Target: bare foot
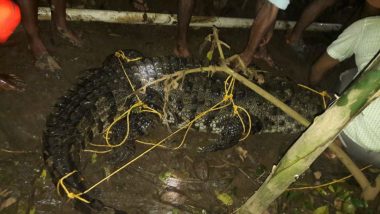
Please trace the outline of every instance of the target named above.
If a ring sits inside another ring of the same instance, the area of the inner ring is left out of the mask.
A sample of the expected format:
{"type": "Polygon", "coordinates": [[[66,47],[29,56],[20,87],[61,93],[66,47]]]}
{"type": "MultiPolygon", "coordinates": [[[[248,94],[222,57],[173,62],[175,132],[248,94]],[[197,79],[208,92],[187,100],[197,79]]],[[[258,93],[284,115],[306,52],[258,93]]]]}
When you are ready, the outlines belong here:
{"type": "Polygon", "coordinates": [[[40,38],[35,38],[31,40],[29,45],[33,55],[35,59],[35,67],[41,70],[54,72],[55,71],[61,70],[61,68],[57,62],[55,61],[53,57],[51,57],[47,50],[45,46],[42,42],[40,38]]]}
{"type": "Polygon", "coordinates": [[[25,86],[25,84],[20,78],[13,74],[0,74],[0,91],[23,91],[25,86]]]}
{"type": "Polygon", "coordinates": [[[33,55],[36,59],[43,55],[43,54],[47,52],[47,50],[41,39],[38,37],[36,38],[32,38],[29,43],[29,47],[32,52],[33,55]]]}
{"type": "Polygon", "coordinates": [[[47,52],[46,52],[40,56],[37,59],[36,57],[35,67],[36,67],[41,70],[45,71],[56,72],[61,70],[61,68],[60,66],[52,56],[47,52]]]}
{"type": "Polygon", "coordinates": [[[239,54],[240,58],[243,62],[246,67],[250,64],[251,64],[251,63],[253,59],[250,55],[245,53],[246,52],[243,52],[239,54]]]}
{"type": "Polygon", "coordinates": [[[302,34],[295,33],[294,30],[296,29],[290,29],[287,33],[285,37],[285,41],[287,45],[288,45],[300,56],[304,56],[305,50],[306,50],[306,46],[302,38],[302,34]]]}
{"type": "Polygon", "coordinates": [[[178,57],[182,57],[185,58],[191,57],[191,54],[187,47],[182,47],[184,46],[177,45],[175,49],[173,51],[174,55],[178,57]]]}
{"type": "Polygon", "coordinates": [[[288,30],[285,36],[285,40],[286,44],[291,45],[299,43],[302,38],[302,33],[300,34],[296,32],[294,28],[288,30]]]}
{"type": "Polygon", "coordinates": [[[134,8],[140,11],[143,11],[144,12],[149,10],[149,8],[147,4],[144,0],[132,0],[132,5],[133,3],[134,8]]]}
{"type": "Polygon", "coordinates": [[[257,59],[260,59],[266,62],[269,66],[274,67],[274,65],[275,65],[273,60],[269,54],[267,50],[266,46],[263,46],[259,47],[257,52],[256,52],[254,57],[257,59]]]}
{"type": "Polygon", "coordinates": [[[83,46],[83,42],[82,41],[73,31],[66,27],[65,28],[56,26],[57,36],[58,36],[62,39],[68,42],[72,45],[76,47],[81,47],[83,46]]]}

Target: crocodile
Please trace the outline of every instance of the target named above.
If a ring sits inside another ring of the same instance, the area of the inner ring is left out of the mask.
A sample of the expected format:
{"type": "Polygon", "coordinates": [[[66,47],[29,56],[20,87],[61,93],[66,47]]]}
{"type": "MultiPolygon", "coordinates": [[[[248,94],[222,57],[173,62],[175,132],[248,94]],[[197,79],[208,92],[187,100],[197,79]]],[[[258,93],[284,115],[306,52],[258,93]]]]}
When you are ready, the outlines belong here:
{"type": "MultiPolygon", "coordinates": [[[[89,69],[76,85],[57,101],[51,114],[47,117],[46,128],[43,134],[43,156],[54,183],[57,184],[61,178],[69,173],[80,169],[80,151],[88,147],[88,143],[98,136],[102,135],[107,127],[118,117],[131,107],[137,100],[131,85],[135,88],[139,88],[163,76],[179,70],[201,67],[203,63],[192,58],[162,57],[145,57],[139,52],[132,50],[123,50],[122,52],[128,59],[139,59],[128,62],[120,59],[113,54],[106,58],[102,66],[98,68],[89,69]]],[[[138,93],[142,101],[148,106],[162,113],[166,101],[166,113],[165,124],[172,128],[178,128],[189,122],[197,115],[219,102],[223,98],[225,74],[216,73],[211,76],[205,73],[187,74],[178,87],[172,90],[166,99],[163,84],[154,84],[148,87],[144,93],[138,93]]],[[[252,122],[251,134],[266,133],[301,133],[305,128],[279,109],[254,92],[240,84],[236,83],[234,94],[234,104],[244,107],[249,114],[252,122]]],[[[243,124],[230,108],[224,108],[210,113],[195,122],[192,127],[197,131],[212,133],[219,137],[208,144],[197,148],[198,152],[210,152],[229,148],[238,143],[243,133],[243,124]]],[[[287,78],[265,73],[265,82],[260,86],[309,119],[311,119],[320,112],[322,108],[319,98],[311,92],[301,88],[287,78]]],[[[118,148],[114,148],[116,161],[124,161],[133,157],[135,149],[134,139],[150,132],[152,128],[163,123],[155,114],[135,111],[130,114],[130,135],[127,142],[118,148]]],[[[109,210],[115,214],[124,212],[103,203],[90,193],[80,196],[91,203],[85,203],[75,200],[80,210],[85,213],[101,212],[109,210]]],[[[85,180],[79,171],[63,181],[65,185],[76,192],[83,192],[86,188],[85,180]]],[[[112,127],[110,141],[115,144],[125,137],[126,129],[125,120],[112,127]]],[[[247,116],[243,116],[243,121],[247,123],[247,116]]]]}

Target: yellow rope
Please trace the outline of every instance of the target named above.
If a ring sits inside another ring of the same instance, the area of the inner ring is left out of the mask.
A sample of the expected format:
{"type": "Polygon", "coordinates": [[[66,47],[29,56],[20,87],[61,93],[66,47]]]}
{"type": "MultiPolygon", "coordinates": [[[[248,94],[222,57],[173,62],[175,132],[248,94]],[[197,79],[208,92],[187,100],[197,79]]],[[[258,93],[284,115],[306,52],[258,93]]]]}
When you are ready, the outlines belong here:
{"type": "MultiPolygon", "coordinates": [[[[64,184],[63,180],[75,173],[77,171],[74,171],[62,177],[57,184],[57,190],[59,193],[59,185],[63,188],[65,192],[70,199],[77,199],[83,201],[81,202],[90,203],[81,197],[80,196],[87,193],[97,186],[106,181],[111,177],[139,159],[143,156],[157,147],[168,148],[168,147],[161,145],[167,140],[182,130],[186,129],[185,133],[180,144],[176,147],[171,149],[175,150],[181,148],[185,141],[189,131],[194,122],[211,112],[224,108],[232,104],[234,115],[237,115],[243,127],[243,133],[247,133],[240,141],[247,138],[251,129],[251,119],[247,110],[242,107],[235,104],[233,100],[233,92],[235,84],[235,79],[230,74],[224,82],[224,86],[225,92],[222,100],[207,110],[198,114],[198,115],[184,126],[169,135],[157,143],[155,144],[146,142],[139,140],[135,141],[147,145],[153,145],[151,147],[113,172],[90,187],[82,193],[76,194],[69,191],[64,184]],[[247,115],[249,123],[248,131],[246,132],[245,124],[239,112],[239,108],[247,115]]],[[[131,106],[128,110],[116,118],[106,129],[104,137],[107,145],[89,144],[98,147],[105,147],[114,148],[123,145],[126,141],[129,135],[130,124],[129,122],[131,113],[134,109],[138,109],[142,112],[148,112],[156,114],[162,119],[162,114],[144,104],[136,93],[134,93],[137,99],[137,102],[131,106]],[[123,118],[126,118],[127,128],[126,134],[121,142],[114,145],[109,142],[112,127],[123,118]]],[[[121,62],[120,58],[128,62],[126,63],[141,60],[141,57],[132,59],[126,57],[122,51],[119,51],[114,54],[118,59],[124,73],[133,92],[135,92],[135,88],[127,74],[122,62],[121,62]]],[[[86,150],[87,152],[104,153],[108,152],[109,150],[104,151],[86,150]]]]}
{"type": "Polygon", "coordinates": [[[234,115],[237,115],[243,128],[243,135],[245,132],[245,136],[243,138],[239,139],[239,141],[243,141],[244,140],[249,136],[251,129],[251,119],[250,115],[246,109],[242,107],[235,104],[233,97],[233,92],[235,84],[235,78],[231,77],[233,76],[231,75],[226,79],[224,89],[225,87],[225,94],[224,98],[227,99],[229,99],[232,104],[233,111],[234,115]],[[247,133],[246,130],[245,124],[239,112],[239,109],[243,111],[246,115],[248,119],[248,123],[249,127],[247,133]],[[230,80],[230,82],[227,81],[230,80]]]}
{"type": "Polygon", "coordinates": [[[129,136],[130,128],[130,124],[129,122],[130,118],[130,114],[133,109],[141,106],[144,105],[141,101],[138,101],[138,102],[131,106],[128,110],[118,117],[106,128],[105,135],[105,141],[107,145],[108,146],[112,148],[113,147],[118,147],[124,144],[128,138],[129,136]],[[127,122],[126,120],[127,128],[126,133],[123,139],[119,144],[113,145],[109,142],[110,138],[110,131],[114,125],[124,118],[126,117],[127,122]]]}
{"type": "MultiPolygon", "coordinates": [[[[134,93],[137,99],[137,102],[131,106],[128,110],[118,117],[106,128],[105,135],[105,140],[108,147],[118,147],[124,144],[128,138],[129,137],[130,127],[130,123],[129,121],[131,112],[135,109],[139,107],[140,111],[149,112],[156,114],[161,118],[161,113],[151,108],[141,101],[141,100],[137,93],[134,93]],[[119,144],[113,145],[109,142],[111,130],[113,126],[121,120],[125,118],[126,116],[127,122],[127,130],[126,134],[123,139],[119,144]]],[[[142,59],[142,57],[133,58],[133,59],[129,58],[125,56],[124,52],[118,50],[115,54],[120,64],[125,76],[126,77],[131,88],[133,92],[135,92],[135,88],[126,71],[120,59],[120,58],[126,61],[128,62],[126,63],[137,61],[142,59]]]]}
{"type": "Polygon", "coordinates": [[[60,196],[60,186],[64,190],[66,194],[69,199],[77,199],[81,201],[86,203],[90,203],[89,201],[81,197],[82,194],[83,196],[83,193],[76,194],[72,192],[70,192],[66,186],[65,187],[64,180],[67,178],[77,172],[77,170],[75,170],[67,174],[60,179],[59,180],[57,184],[57,191],[60,196]]]}
{"type": "Polygon", "coordinates": [[[142,57],[130,58],[126,56],[125,55],[123,51],[119,50],[120,51],[115,52],[115,56],[118,58],[122,58],[123,60],[127,61],[127,63],[138,61],[142,59],[142,57]]]}
{"type": "MultiPolygon", "coordinates": [[[[177,132],[186,128],[186,130],[181,142],[177,147],[172,148],[165,146],[161,146],[159,147],[175,150],[181,148],[184,143],[188,133],[190,129],[194,122],[198,120],[210,112],[218,110],[220,107],[224,107],[227,105],[220,106],[218,106],[222,104],[227,100],[223,99],[212,107],[205,111],[198,114],[194,119],[190,121],[185,125],[176,131],[177,132]]],[[[139,143],[147,145],[156,145],[151,143],[138,140],[139,143]]],[[[163,141],[164,142],[172,136],[173,135],[169,135],[160,141],[160,142],[163,141]]]]}
{"type": "Polygon", "coordinates": [[[87,152],[100,154],[104,154],[113,151],[111,150],[98,151],[96,150],[86,149],[82,151],[87,152]]]}
{"type": "Polygon", "coordinates": [[[321,96],[322,98],[324,109],[328,108],[327,107],[326,96],[329,100],[333,98],[328,94],[329,93],[325,90],[320,92],[305,85],[301,84],[296,84],[299,86],[303,88],[311,91],[321,96]]]}
{"type": "MultiPolygon", "coordinates": [[[[131,88],[134,93],[135,91],[135,90],[134,86],[131,81],[128,75],[127,74],[123,64],[120,59],[121,58],[127,61],[127,63],[141,60],[142,58],[143,57],[132,58],[132,59],[125,56],[124,52],[123,52],[120,50],[116,52],[115,55],[117,58],[126,77],[131,88]]],[[[138,95],[136,93],[135,95],[140,102],[140,99],[138,95]]]]}
{"type": "MultiPolygon", "coordinates": [[[[245,136],[238,141],[242,141],[246,139],[249,135],[251,131],[252,126],[251,119],[250,115],[246,109],[240,106],[237,106],[237,108],[242,110],[247,116],[248,120],[248,124],[249,126],[245,136]]],[[[242,118],[241,121],[242,125],[243,124],[245,123],[242,121],[242,118]]],[[[239,118],[241,118],[241,117],[239,115],[239,118]]],[[[245,128],[244,129],[245,131],[245,128]]]]}
{"type": "MultiPolygon", "coordinates": [[[[353,176],[352,174],[347,176],[346,176],[337,180],[332,181],[324,184],[312,186],[299,187],[293,188],[289,188],[285,191],[303,190],[314,189],[320,188],[331,185],[333,184],[342,182],[353,176]]],[[[373,165],[368,165],[360,169],[362,171],[372,166],[373,165]]]]}

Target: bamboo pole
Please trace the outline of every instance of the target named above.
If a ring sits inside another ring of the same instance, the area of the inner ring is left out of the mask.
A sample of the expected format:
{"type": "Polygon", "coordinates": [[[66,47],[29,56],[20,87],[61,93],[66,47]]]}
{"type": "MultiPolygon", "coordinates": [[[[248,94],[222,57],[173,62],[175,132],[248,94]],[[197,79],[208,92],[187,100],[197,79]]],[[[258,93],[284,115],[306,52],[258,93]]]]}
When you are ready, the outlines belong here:
{"type": "MultiPolygon", "coordinates": [[[[308,128],[288,151],[277,166],[256,193],[239,209],[238,213],[252,213],[256,214],[263,213],[266,209],[278,196],[284,192],[289,185],[297,179],[298,175],[301,175],[328,146],[336,137],[350,120],[374,99],[380,97],[380,70],[371,70],[373,71],[364,72],[354,84],[338,99],[336,103],[320,116],[316,117],[313,124],[308,128]]],[[[367,184],[363,190],[376,189],[367,184]]]]}
{"type": "MultiPolygon", "coordinates": [[[[68,8],[66,11],[69,22],[70,21],[100,22],[126,24],[141,24],[176,26],[178,22],[177,16],[173,14],[149,13],[125,11],[98,10],[88,9],[72,9],[68,8]]],[[[193,16],[190,23],[190,27],[211,27],[215,26],[219,28],[250,28],[254,20],[245,18],[217,17],[193,16]]],[[[327,23],[313,23],[305,30],[310,31],[319,31],[323,32],[328,31],[337,31],[341,29],[341,24],[327,23]]],[[[38,20],[51,20],[51,15],[50,8],[46,7],[38,7],[38,20]]],[[[282,30],[286,30],[294,27],[295,23],[294,21],[288,21],[285,20],[281,21],[277,21],[275,25],[275,29],[282,30]]]]}

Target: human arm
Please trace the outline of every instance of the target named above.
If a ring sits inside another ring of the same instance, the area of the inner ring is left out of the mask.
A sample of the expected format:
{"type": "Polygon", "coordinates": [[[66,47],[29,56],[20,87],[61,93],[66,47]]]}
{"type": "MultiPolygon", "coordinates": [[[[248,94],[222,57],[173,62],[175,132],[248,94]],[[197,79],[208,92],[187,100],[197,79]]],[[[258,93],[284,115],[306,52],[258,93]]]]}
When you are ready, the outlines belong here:
{"type": "Polygon", "coordinates": [[[335,66],[338,64],[339,64],[339,60],[332,58],[326,51],[313,65],[311,69],[311,72],[309,76],[309,84],[312,86],[317,86],[321,81],[325,75],[329,71],[335,66]]]}
{"type": "Polygon", "coordinates": [[[363,31],[363,26],[365,26],[365,20],[361,20],[351,25],[343,31],[335,41],[331,44],[329,46],[324,54],[316,61],[312,67],[311,72],[309,76],[309,83],[313,86],[318,85],[325,75],[331,69],[342,61],[352,56],[356,52],[356,47],[360,41],[362,37],[363,31]]]}

